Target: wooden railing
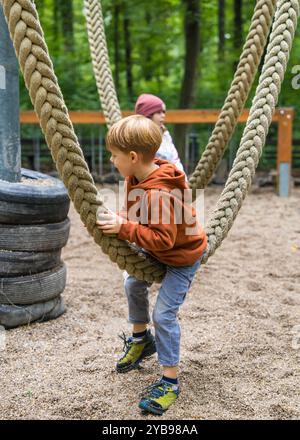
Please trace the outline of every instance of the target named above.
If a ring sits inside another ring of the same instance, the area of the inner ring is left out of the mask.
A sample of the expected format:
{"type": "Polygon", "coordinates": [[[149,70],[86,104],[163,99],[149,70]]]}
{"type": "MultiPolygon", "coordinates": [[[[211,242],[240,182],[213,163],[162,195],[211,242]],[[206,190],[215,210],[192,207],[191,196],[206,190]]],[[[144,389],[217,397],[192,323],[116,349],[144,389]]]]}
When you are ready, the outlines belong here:
{"type": "MultiPolygon", "coordinates": [[[[294,112],[294,108],[277,108],[273,115],[272,121],[278,124],[277,149],[277,187],[280,196],[288,196],[290,191],[290,182],[292,155],[292,135],[294,112]]],[[[196,124],[215,123],[219,117],[220,111],[213,109],[205,109],[199,110],[197,109],[189,110],[168,110],[166,116],[166,123],[177,124],[196,124]]],[[[69,115],[74,124],[105,124],[104,113],[97,111],[70,111],[69,115]]],[[[23,124],[39,124],[35,111],[23,111],[20,115],[20,122],[23,124]]],[[[249,114],[249,109],[244,109],[238,121],[245,124],[249,114]]],[[[126,116],[133,114],[133,112],[125,111],[121,115],[126,116]]]]}

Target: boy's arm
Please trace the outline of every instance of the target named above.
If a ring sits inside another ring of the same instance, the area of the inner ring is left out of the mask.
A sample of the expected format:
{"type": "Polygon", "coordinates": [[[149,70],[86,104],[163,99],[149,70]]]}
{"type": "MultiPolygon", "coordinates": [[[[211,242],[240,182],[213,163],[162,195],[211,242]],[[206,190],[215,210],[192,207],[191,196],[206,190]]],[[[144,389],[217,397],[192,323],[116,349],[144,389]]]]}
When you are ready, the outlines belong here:
{"type": "Polygon", "coordinates": [[[133,242],[147,250],[151,251],[160,250],[167,250],[173,247],[176,239],[177,231],[177,227],[174,221],[174,207],[169,195],[163,194],[154,194],[150,197],[150,193],[147,193],[148,221],[147,225],[140,224],[136,221],[128,221],[122,224],[118,236],[119,239],[133,242]]]}
{"type": "Polygon", "coordinates": [[[166,147],[167,160],[176,165],[176,167],[180,170],[184,172],[184,168],[182,164],[177,150],[173,142],[173,140],[169,132],[170,131],[166,131],[164,135],[165,139],[166,147]]]}
{"type": "Polygon", "coordinates": [[[125,207],[121,207],[123,208],[119,211],[118,210],[116,214],[127,220],[127,210],[125,210],[125,207]]]}

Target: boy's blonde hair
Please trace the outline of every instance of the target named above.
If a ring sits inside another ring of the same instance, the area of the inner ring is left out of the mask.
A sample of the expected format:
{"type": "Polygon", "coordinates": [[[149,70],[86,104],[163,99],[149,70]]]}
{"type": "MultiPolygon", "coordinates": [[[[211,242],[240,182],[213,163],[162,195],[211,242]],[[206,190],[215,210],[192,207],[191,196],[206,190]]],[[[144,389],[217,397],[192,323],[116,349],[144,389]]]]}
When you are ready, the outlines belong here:
{"type": "Polygon", "coordinates": [[[110,128],[106,137],[106,148],[114,147],[123,152],[128,152],[133,151],[137,153],[141,153],[144,160],[149,161],[153,160],[156,152],[159,148],[162,141],[161,131],[157,125],[149,119],[140,115],[132,115],[120,120],[110,128]]]}

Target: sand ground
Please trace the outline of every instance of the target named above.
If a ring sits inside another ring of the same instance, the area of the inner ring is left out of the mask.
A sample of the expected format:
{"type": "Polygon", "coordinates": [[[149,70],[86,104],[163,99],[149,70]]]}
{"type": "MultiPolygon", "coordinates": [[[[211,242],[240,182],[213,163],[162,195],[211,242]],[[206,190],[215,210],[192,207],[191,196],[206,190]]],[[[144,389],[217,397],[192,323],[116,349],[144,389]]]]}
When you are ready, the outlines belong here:
{"type": "MultiPolygon", "coordinates": [[[[300,409],[300,189],[294,189],[290,199],[279,199],[271,188],[250,193],[227,239],[208,263],[199,270],[179,316],[182,329],[181,394],[174,406],[159,419],[300,419],[300,409]]],[[[6,331],[6,347],[0,351],[1,381],[0,419],[156,419],[156,416],[145,416],[138,408],[139,392],[161,375],[155,356],[144,362],[142,369],[123,375],[116,374],[114,364],[122,350],[122,342],[117,336],[123,331],[130,333],[130,326],[127,322],[127,307],[123,289],[122,272],[101,251],[88,235],[72,206],[70,213],[72,227],[69,242],[62,254],[68,268],[68,281],[64,296],[68,309],[66,314],[56,320],[6,331]]],[[[206,213],[212,208],[221,190],[210,187],[205,194],[206,213]]],[[[151,304],[153,305],[157,289],[157,284],[151,288],[151,304]]]]}

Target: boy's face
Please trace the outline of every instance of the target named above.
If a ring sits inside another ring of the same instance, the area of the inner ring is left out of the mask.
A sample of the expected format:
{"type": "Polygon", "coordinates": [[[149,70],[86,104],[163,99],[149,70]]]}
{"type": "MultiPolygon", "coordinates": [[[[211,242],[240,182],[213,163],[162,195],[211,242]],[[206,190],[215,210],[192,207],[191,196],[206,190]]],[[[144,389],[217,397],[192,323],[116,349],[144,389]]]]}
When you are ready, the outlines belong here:
{"type": "Polygon", "coordinates": [[[137,164],[140,160],[136,152],[123,152],[117,148],[113,147],[110,147],[109,150],[111,154],[110,161],[118,170],[120,174],[124,177],[134,175],[135,169],[136,171],[137,164]]]}

